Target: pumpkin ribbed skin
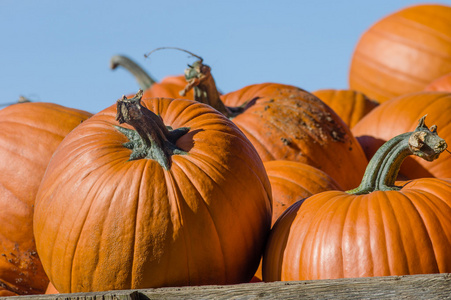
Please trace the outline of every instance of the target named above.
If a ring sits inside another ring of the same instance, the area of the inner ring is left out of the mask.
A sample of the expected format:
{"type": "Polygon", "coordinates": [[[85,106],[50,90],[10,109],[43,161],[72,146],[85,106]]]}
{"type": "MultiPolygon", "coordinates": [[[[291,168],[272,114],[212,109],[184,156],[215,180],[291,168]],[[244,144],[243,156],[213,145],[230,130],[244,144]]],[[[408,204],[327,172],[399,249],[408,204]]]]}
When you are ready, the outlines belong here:
{"type": "Polygon", "coordinates": [[[427,85],[424,90],[427,91],[440,91],[451,92],[451,73],[449,73],[445,75],[434,80],[427,85]]]}
{"type": "Polygon", "coordinates": [[[326,173],[333,178],[345,189],[350,189],[358,185],[366,167],[367,161],[363,151],[348,127],[332,109],[314,95],[304,90],[294,86],[274,83],[265,83],[246,86],[239,90],[222,95],[221,98],[225,105],[232,107],[240,106],[257,97],[257,102],[232,120],[246,135],[253,144],[263,161],[278,160],[288,160],[302,162],[315,167],[326,173]]]}
{"type": "Polygon", "coordinates": [[[351,128],[362,118],[378,105],[378,102],[371,100],[362,93],[357,91],[351,90],[322,89],[311,93],[319,98],[334,110],[349,127],[351,128]]]}
{"type": "Polygon", "coordinates": [[[429,178],[414,180],[403,187],[401,191],[376,191],[366,195],[350,195],[340,191],[328,191],[314,195],[302,202],[298,202],[287,210],[273,227],[263,261],[263,277],[265,281],[327,279],[350,277],[363,277],[435,273],[451,272],[451,259],[448,252],[451,247],[451,181],[429,178]]]}
{"type": "Polygon", "coordinates": [[[420,91],[431,81],[451,71],[451,6],[430,4],[423,4],[405,8],[382,19],[369,28],[361,37],[355,49],[351,62],[349,77],[349,83],[350,89],[361,91],[369,97],[380,102],[405,94],[420,91]]]}
{"type": "Polygon", "coordinates": [[[309,165],[300,162],[276,160],[263,162],[271,185],[273,204],[273,209],[272,224],[274,224],[280,215],[290,206],[299,200],[310,196],[317,193],[329,190],[342,190],[337,182],[330,176],[318,169],[309,165]]]}
{"type": "Polygon", "coordinates": [[[37,196],[34,227],[38,250],[45,269],[56,289],[61,293],[121,289],[210,284],[229,284],[249,281],[257,268],[271,223],[271,189],[262,161],[250,143],[234,124],[211,107],[194,101],[156,98],[142,100],[145,106],[161,117],[165,124],[174,128],[189,127],[190,131],[177,140],[176,146],[188,154],[173,155],[170,169],[166,170],[152,159],[128,160],[132,151],[122,145],[129,140],[115,128],[116,107],[110,107],[98,113],[67,136],[51,160],[37,196]]]}
{"type": "MultiPolygon", "coordinates": [[[[419,92],[401,96],[386,102],[374,109],[352,128],[352,132],[362,146],[369,160],[379,147],[383,143],[393,137],[414,127],[420,117],[427,114],[428,118],[432,119],[439,129],[439,133],[447,142],[451,141],[451,115],[445,112],[451,111],[451,94],[446,92],[419,92]]],[[[412,179],[426,177],[451,178],[451,155],[445,154],[433,162],[428,162],[416,157],[408,157],[401,167],[400,174],[405,178],[412,179]]]]}
{"type": "Polygon", "coordinates": [[[33,209],[38,188],[52,154],[63,139],[72,129],[91,116],[88,112],[69,108],[52,103],[28,102],[9,106],[0,110],[0,142],[2,146],[0,150],[0,207],[0,218],[1,222],[0,229],[0,295],[8,295],[13,293],[21,295],[44,293],[49,281],[42,266],[36,251],[32,225],[33,209]]]}

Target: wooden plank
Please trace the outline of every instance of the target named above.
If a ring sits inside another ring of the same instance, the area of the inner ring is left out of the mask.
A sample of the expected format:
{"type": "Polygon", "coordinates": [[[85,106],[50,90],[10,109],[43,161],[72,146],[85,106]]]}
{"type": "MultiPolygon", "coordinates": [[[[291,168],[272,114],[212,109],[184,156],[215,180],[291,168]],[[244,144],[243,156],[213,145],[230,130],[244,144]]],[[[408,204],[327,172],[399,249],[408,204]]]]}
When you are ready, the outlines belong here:
{"type": "Polygon", "coordinates": [[[193,287],[178,287],[132,290],[126,290],[102,292],[46,295],[21,296],[4,298],[9,300],[18,299],[48,300],[59,299],[77,300],[140,299],[425,299],[429,300],[438,299],[451,299],[451,272],[450,273],[436,274],[380,277],[325,280],[298,281],[263,283],[252,283],[233,285],[201,286],[193,287]]]}

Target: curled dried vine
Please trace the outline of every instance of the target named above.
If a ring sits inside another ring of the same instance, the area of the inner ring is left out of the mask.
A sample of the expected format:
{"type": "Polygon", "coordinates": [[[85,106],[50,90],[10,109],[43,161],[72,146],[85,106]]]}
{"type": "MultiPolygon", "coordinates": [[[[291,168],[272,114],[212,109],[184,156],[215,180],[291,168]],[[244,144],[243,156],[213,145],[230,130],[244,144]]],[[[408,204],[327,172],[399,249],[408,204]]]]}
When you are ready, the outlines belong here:
{"type": "Polygon", "coordinates": [[[144,54],[144,57],[147,58],[154,52],[161,50],[167,49],[171,49],[181,51],[190,54],[190,55],[199,59],[201,64],[203,62],[203,58],[185,49],[176,47],[160,47],[153,50],[146,54],[144,54]]]}

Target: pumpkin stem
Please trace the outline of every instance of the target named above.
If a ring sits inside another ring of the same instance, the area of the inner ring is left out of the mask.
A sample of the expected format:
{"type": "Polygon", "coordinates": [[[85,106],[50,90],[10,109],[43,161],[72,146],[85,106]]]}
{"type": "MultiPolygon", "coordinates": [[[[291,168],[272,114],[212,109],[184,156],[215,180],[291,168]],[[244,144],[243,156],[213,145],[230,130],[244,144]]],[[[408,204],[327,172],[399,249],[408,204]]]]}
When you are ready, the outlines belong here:
{"type": "Polygon", "coordinates": [[[198,60],[188,67],[185,71],[185,77],[188,82],[185,88],[179,94],[184,97],[186,93],[192,89],[194,90],[194,100],[211,106],[229,118],[233,118],[240,114],[255,103],[258,98],[255,98],[238,107],[229,107],[224,104],[221,99],[209,66],[204,64],[202,60],[198,60]]]}
{"type": "Polygon", "coordinates": [[[188,82],[184,89],[179,94],[184,97],[189,90],[194,89],[194,100],[209,105],[217,110],[230,119],[235,117],[245,111],[249,107],[256,103],[257,98],[255,98],[238,107],[227,107],[222,101],[211,72],[211,68],[207,65],[203,64],[203,58],[185,49],[174,47],[159,47],[144,55],[147,58],[155,51],[167,49],[172,49],[185,52],[198,59],[199,60],[188,66],[188,67],[185,71],[185,77],[188,82]]]}
{"type": "Polygon", "coordinates": [[[207,65],[203,64],[202,60],[199,60],[188,66],[188,67],[185,71],[185,77],[188,82],[186,86],[180,93],[181,96],[185,96],[188,91],[192,89],[194,90],[194,100],[209,105],[228,117],[232,117],[232,112],[226,107],[220,98],[220,94],[217,89],[214,79],[211,73],[211,68],[207,65]]]}
{"type": "Polygon", "coordinates": [[[110,68],[113,70],[120,66],[121,66],[130,72],[134,76],[142,90],[146,90],[152,86],[156,81],[146,73],[143,68],[136,63],[132,60],[127,57],[120,55],[116,55],[111,58],[110,63],[110,68]]]}
{"type": "Polygon", "coordinates": [[[426,116],[424,116],[419,120],[419,124],[413,132],[405,133],[397,136],[391,139],[381,146],[370,161],[363,177],[361,184],[356,188],[346,192],[350,194],[366,194],[378,190],[382,191],[393,190],[399,190],[402,188],[394,185],[401,165],[405,158],[410,155],[418,156],[427,161],[432,161],[438,158],[439,156],[447,147],[445,140],[438,136],[435,124],[429,130],[424,121],[426,116]]]}
{"type": "Polygon", "coordinates": [[[165,126],[161,118],[157,115],[145,107],[141,105],[141,99],[144,91],[139,90],[137,94],[132,98],[128,100],[125,96],[117,101],[117,111],[116,120],[121,124],[126,123],[132,126],[135,130],[125,128],[118,126],[115,127],[128,138],[129,142],[125,143],[124,146],[133,150],[129,160],[145,159],[152,159],[158,162],[165,170],[169,170],[171,166],[171,156],[177,154],[185,154],[187,153],[178,148],[175,144],[178,139],[189,131],[189,128],[184,127],[173,130],[169,127],[165,126]]]}

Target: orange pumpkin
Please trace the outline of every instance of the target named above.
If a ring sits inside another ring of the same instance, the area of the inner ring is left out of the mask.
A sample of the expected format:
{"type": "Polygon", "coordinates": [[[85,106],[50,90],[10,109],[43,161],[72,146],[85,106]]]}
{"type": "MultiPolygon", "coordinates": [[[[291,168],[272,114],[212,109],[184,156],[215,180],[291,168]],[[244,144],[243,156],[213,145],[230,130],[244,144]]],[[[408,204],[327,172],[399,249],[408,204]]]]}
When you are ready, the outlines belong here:
{"type": "Polygon", "coordinates": [[[332,108],[351,129],[361,118],[362,118],[378,105],[378,102],[370,99],[360,92],[352,90],[321,89],[313,92],[312,93],[332,108]]]}
{"type": "Polygon", "coordinates": [[[209,105],[230,118],[244,133],[253,144],[263,161],[278,160],[286,160],[297,161],[311,165],[326,173],[337,181],[343,188],[348,189],[357,185],[363,173],[367,161],[363,151],[348,127],[332,109],[314,95],[296,86],[274,83],[266,83],[250,85],[229,93],[221,95],[217,90],[210,67],[200,61],[196,62],[185,71],[188,82],[184,92],[194,89],[195,100],[209,105]]]}
{"type": "Polygon", "coordinates": [[[447,74],[442,76],[434,80],[427,85],[424,90],[427,91],[440,91],[451,92],[451,72],[447,74]]]}
{"type": "MultiPolygon", "coordinates": [[[[272,204],[273,208],[272,221],[271,227],[279,217],[286,209],[299,200],[320,192],[328,190],[341,190],[338,184],[335,180],[325,173],[318,169],[309,165],[299,162],[278,160],[263,162],[271,185],[272,195],[272,204]]],[[[261,263],[251,282],[260,282],[262,277],[261,263]]]]}
{"type": "Polygon", "coordinates": [[[49,281],[45,273],[38,256],[33,235],[33,209],[39,185],[50,159],[57,147],[66,135],[83,121],[90,117],[90,113],[50,103],[29,102],[11,105],[0,110],[0,142],[2,146],[0,150],[0,215],[0,295],[4,296],[13,294],[24,295],[44,293],[49,281]]]}
{"type": "Polygon", "coordinates": [[[320,192],[328,190],[341,190],[339,184],[331,177],[322,171],[309,165],[300,162],[277,160],[263,162],[271,185],[273,204],[272,224],[274,224],[281,214],[290,206],[299,200],[320,192]]]}
{"type": "Polygon", "coordinates": [[[382,19],[369,28],[361,37],[356,47],[352,57],[349,75],[349,89],[360,91],[369,97],[379,102],[384,102],[392,98],[405,94],[420,91],[433,80],[451,71],[451,11],[451,6],[435,4],[422,4],[404,8],[382,19]]]}
{"type": "Polygon", "coordinates": [[[38,252],[46,272],[57,290],[62,293],[122,289],[249,282],[257,268],[271,224],[271,189],[262,161],[251,144],[232,122],[207,105],[184,99],[154,98],[141,99],[142,93],[131,99],[121,99],[118,104],[99,112],[69,134],[52,157],[38,192],[34,217],[34,230],[38,252]],[[128,123],[120,127],[118,121],[128,123]]]}
{"type": "Polygon", "coordinates": [[[395,187],[395,181],[399,166],[407,155],[418,155],[426,160],[434,160],[447,146],[444,140],[438,137],[435,128],[426,129],[423,118],[414,132],[402,134],[392,139],[381,147],[369,164],[361,185],[357,188],[348,192],[336,191],[328,191],[316,194],[291,206],[276,222],[270,234],[263,260],[263,281],[329,279],[349,277],[363,277],[418,274],[427,273],[446,273],[451,271],[451,257],[449,253],[451,246],[451,179],[443,180],[432,178],[417,179],[395,187]]]}
{"type": "MultiPolygon", "coordinates": [[[[186,86],[186,80],[184,75],[168,76],[164,78],[159,82],[154,79],[139,65],[128,57],[120,55],[114,55],[110,61],[110,68],[113,70],[120,66],[124,68],[134,76],[142,90],[144,90],[144,98],[158,97],[177,98],[181,98],[180,91],[186,86]]],[[[194,99],[194,95],[193,92],[189,92],[182,98],[190,99],[194,99]]],[[[129,95],[129,97],[133,97],[135,95],[129,95]]]]}
{"type": "MultiPolygon", "coordinates": [[[[445,112],[451,111],[451,94],[446,92],[419,92],[401,96],[386,102],[374,109],[352,128],[352,132],[357,138],[369,160],[381,145],[392,137],[407,131],[415,125],[416,121],[422,116],[427,114],[429,118],[434,119],[437,125],[440,129],[441,136],[447,141],[451,141],[451,115],[445,112]]],[[[407,158],[401,167],[400,174],[401,178],[410,179],[426,177],[451,178],[451,155],[444,155],[432,162],[427,162],[415,156],[407,158]]]]}

